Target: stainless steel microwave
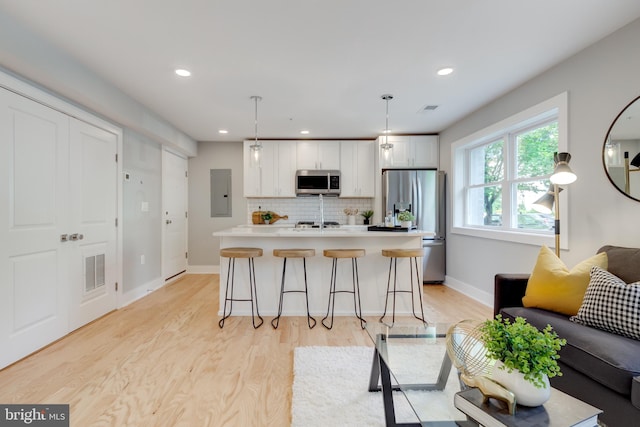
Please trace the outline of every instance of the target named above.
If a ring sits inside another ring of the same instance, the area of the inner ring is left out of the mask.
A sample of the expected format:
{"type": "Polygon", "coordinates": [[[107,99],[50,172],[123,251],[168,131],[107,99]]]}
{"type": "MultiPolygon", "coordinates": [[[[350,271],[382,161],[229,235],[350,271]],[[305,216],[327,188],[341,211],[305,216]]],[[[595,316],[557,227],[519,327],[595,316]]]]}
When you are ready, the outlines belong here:
{"type": "Polygon", "coordinates": [[[296,195],[301,196],[323,195],[340,196],[340,190],[341,178],[339,170],[297,170],[295,179],[296,185],[296,195]]]}

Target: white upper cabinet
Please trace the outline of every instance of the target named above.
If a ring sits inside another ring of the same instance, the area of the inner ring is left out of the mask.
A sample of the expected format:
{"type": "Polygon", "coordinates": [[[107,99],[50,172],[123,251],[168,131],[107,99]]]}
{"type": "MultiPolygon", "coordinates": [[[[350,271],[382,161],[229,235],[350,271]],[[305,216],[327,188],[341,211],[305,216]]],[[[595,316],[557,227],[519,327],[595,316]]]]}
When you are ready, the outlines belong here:
{"type": "Polygon", "coordinates": [[[297,141],[297,169],[315,169],[336,170],[340,170],[340,141],[316,141],[311,140],[307,141],[297,141]]]}
{"type": "Polygon", "coordinates": [[[369,141],[342,141],[340,150],[341,170],[341,193],[340,197],[374,197],[375,185],[375,173],[374,162],[376,144],[374,140],[369,141]]]}
{"type": "MultiPolygon", "coordinates": [[[[380,149],[380,164],[382,168],[406,168],[410,167],[427,168],[438,168],[438,159],[439,155],[438,146],[438,135],[419,135],[417,136],[388,136],[388,142],[394,145],[391,151],[387,153],[380,149]]],[[[378,146],[385,142],[385,136],[378,137],[378,146]]]]}
{"type": "Polygon", "coordinates": [[[296,141],[263,141],[259,165],[254,164],[251,157],[253,154],[249,148],[255,141],[244,141],[244,197],[295,197],[296,145],[296,141]]]}

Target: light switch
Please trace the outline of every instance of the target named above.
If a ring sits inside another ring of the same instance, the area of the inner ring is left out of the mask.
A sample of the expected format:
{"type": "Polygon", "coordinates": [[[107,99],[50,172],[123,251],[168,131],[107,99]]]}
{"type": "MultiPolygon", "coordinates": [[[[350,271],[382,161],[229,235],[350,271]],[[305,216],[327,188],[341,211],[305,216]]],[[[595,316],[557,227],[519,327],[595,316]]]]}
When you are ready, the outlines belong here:
{"type": "Polygon", "coordinates": [[[141,211],[144,212],[148,212],[149,210],[149,203],[145,201],[142,201],[141,204],[141,211]]]}

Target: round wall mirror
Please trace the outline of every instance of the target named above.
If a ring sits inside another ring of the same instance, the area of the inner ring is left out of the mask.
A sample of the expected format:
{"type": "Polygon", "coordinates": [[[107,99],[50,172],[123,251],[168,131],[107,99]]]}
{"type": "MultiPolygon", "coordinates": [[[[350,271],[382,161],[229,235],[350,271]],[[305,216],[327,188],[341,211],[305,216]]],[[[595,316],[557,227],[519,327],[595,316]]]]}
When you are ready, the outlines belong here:
{"type": "Polygon", "coordinates": [[[603,147],[603,162],[605,170],[610,181],[620,192],[636,201],[640,201],[640,96],[626,106],[616,118],[609,129],[603,147]]]}

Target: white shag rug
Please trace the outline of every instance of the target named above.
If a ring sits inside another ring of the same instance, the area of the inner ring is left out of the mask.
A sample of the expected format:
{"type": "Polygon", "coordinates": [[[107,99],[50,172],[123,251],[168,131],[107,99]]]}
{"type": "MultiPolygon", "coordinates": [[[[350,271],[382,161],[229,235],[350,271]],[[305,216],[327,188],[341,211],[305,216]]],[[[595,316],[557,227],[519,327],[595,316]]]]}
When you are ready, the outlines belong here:
{"type": "MultiPolygon", "coordinates": [[[[359,426],[385,426],[382,392],[368,392],[370,373],[374,349],[370,347],[297,347],[294,352],[294,372],[292,410],[292,427],[359,426]]],[[[437,377],[445,350],[444,346],[436,345],[407,346],[390,348],[389,356],[393,372],[405,370],[410,366],[416,366],[414,360],[409,364],[405,362],[419,357],[421,372],[416,372],[415,383],[433,383],[437,377]]],[[[419,402],[416,406],[423,417],[428,413],[428,420],[465,419],[463,414],[456,410],[453,404],[453,396],[460,388],[455,368],[453,367],[444,391],[411,391],[412,399],[419,402]]],[[[417,422],[417,417],[400,391],[394,393],[394,405],[397,422],[417,422]]]]}

